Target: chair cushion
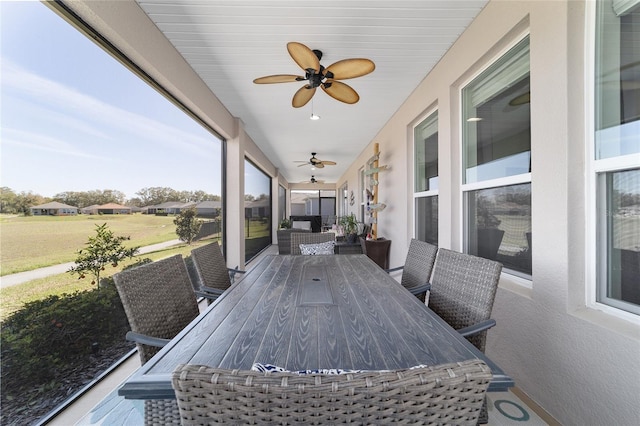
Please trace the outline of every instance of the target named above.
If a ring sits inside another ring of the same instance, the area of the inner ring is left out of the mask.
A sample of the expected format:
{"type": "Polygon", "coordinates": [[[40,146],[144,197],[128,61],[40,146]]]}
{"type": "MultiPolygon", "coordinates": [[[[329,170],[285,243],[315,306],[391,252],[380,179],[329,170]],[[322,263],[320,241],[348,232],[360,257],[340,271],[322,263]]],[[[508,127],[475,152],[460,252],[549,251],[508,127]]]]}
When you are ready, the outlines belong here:
{"type": "Polygon", "coordinates": [[[334,251],[335,241],[327,241],[327,242],[312,244],[299,244],[300,250],[302,255],[333,255],[334,251]]]}
{"type": "Polygon", "coordinates": [[[308,370],[290,371],[278,366],[272,365],[270,364],[254,363],[251,369],[253,371],[263,372],[284,373],[290,373],[302,375],[311,374],[317,374],[332,375],[354,373],[362,372],[364,370],[337,369],[320,369],[308,370]]]}
{"type": "MultiPolygon", "coordinates": [[[[317,374],[332,375],[364,372],[368,370],[339,369],[319,369],[307,370],[291,371],[279,366],[270,364],[254,363],[251,369],[253,371],[279,373],[290,373],[302,375],[309,374],[317,374]]],[[[424,364],[421,364],[407,368],[410,370],[428,367],[424,364]]],[[[378,370],[381,372],[387,372],[392,370],[378,370]]]]}

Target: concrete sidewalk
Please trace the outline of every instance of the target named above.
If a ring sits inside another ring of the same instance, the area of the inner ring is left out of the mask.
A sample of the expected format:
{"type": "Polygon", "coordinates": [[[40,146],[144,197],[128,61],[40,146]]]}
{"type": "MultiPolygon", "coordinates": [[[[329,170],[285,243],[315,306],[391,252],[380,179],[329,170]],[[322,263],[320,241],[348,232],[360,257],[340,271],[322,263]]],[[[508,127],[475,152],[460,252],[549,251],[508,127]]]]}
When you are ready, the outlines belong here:
{"type": "MultiPolygon", "coordinates": [[[[53,275],[65,273],[67,271],[76,263],[73,262],[66,263],[13,274],[0,277],[0,289],[12,286],[33,280],[53,275]]],[[[152,252],[176,245],[182,242],[178,239],[168,241],[139,248],[138,254],[143,254],[152,252]]]]}

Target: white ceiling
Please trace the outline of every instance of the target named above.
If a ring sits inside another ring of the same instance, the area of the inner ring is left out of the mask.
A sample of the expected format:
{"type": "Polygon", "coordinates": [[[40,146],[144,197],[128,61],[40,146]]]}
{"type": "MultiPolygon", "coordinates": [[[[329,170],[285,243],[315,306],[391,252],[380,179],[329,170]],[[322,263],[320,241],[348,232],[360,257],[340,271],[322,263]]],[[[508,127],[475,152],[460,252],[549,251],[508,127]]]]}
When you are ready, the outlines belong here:
{"type": "Polygon", "coordinates": [[[308,181],[312,175],[327,182],[335,182],[369,143],[486,4],[488,0],[368,0],[288,1],[266,0],[136,0],[139,4],[232,114],[243,121],[247,133],[290,183],[308,181]],[[345,81],[360,94],[360,101],[352,105],[341,103],[318,89],[312,101],[300,109],[291,107],[291,99],[303,82],[257,85],[252,82],[257,77],[275,74],[305,75],[287,53],[286,43],[296,41],[323,52],[322,65],[327,66],[339,60],[360,57],[371,59],[377,68],[369,75],[345,81]],[[336,161],[338,165],[312,171],[309,165],[298,167],[297,160],[308,160],[313,150],[319,159],[336,161]],[[311,107],[321,120],[310,121],[311,107]]]}

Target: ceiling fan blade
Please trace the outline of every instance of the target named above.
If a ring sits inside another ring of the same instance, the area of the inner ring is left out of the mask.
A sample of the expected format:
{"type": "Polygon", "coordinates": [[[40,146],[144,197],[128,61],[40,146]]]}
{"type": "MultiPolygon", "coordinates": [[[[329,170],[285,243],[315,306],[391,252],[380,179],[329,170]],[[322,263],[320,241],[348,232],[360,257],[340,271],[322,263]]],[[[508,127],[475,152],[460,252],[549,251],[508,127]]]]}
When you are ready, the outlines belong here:
{"type": "Polygon", "coordinates": [[[324,168],[324,164],[322,162],[318,162],[318,163],[313,164],[314,167],[319,168],[324,168]]]}
{"type": "Polygon", "coordinates": [[[302,167],[308,165],[310,165],[310,163],[306,162],[303,164],[298,165],[298,167],[302,167]]]}
{"type": "Polygon", "coordinates": [[[347,59],[339,61],[326,68],[325,73],[330,71],[333,75],[332,79],[341,80],[359,77],[370,73],[375,70],[375,65],[371,60],[362,58],[356,58],[352,59],[347,59]]]}
{"type": "Polygon", "coordinates": [[[320,69],[320,63],[318,58],[314,52],[306,46],[300,43],[296,42],[289,42],[287,45],[287,49],[293,60],[305,71],[310,68],[318,72],[320,69]]]}
{"type": "Polygon", "coordinates": [[[332,84],[327,88],[324,83],[321,86],[322,88],[327,94],[335,99],[348,104],[353,104],[359,102],[359,96],[355,90],[346,84],[338,81],[333,80],[328,82],[332,84]]]}
{"type": "Polygon", "coordinates": [[[329,161],[323,160],[320,162],[324,165],[336,165],[337,163],[333,161],[329,161]]]}
{"type": "Polygon", "coordinates": [[[299,76],[295,75],[269,75],[271,76],[266,76],[254,79],[253,82],[257,84],[267,84],[280,83],[293,82],[297,81],[304,80],[304,77],[299,76]]]}
{"type": "Polygon", "coordinates": [[[292,102],[292,106],[295,108],[299,108],[307,104],[311,99],[315,93],[316,89],[308,85],[305,85],[296,92],[293,97],[292,102]]]}

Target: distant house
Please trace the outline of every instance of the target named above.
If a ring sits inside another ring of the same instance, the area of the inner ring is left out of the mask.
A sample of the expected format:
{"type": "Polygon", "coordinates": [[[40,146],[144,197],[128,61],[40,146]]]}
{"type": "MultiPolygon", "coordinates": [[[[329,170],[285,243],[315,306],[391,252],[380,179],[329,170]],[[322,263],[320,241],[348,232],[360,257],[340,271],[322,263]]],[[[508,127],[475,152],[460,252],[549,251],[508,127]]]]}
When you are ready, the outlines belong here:
{"type": "Polygon", "coordinates": [[[259,200],[249,201],[245,201],[245,218],[260,218],[265,217],[270,215],[270,201],[267,199],[261,199],[259,200]]]}
{"type": "Polygon", "coordinates": [[[97,205],[93,205],[85,207],[81,209],[80,210],[82,214],[87,214],[91,215],[98,214],[98,209],[100,206],[96,204],[97,205]]]}
{"type": "Polygon", "coordinates": [[[222,207],[221,201],[202,201],[196,205],[197,216],[204,217],[216,217],[220,216],[222,207]]]}
{"type": "Polygon", "coordinates": [[[67,205],[59,202],[51,202],[36,206],[30,207],[31,214],[35,216],[59,216],[78,215],[78,208],[73,206],[67,205]]]}
{"type": "Polygon", "coordinates": [[[171,201],[159,204],[146,207],[147,211],[147,214],[165,215],[168,214],[179,214],[184,209],[196,206],[196,202],[189,202],[185,203],[181,202],[171,201]]]}
{"type": "Polygon", "coordinates": [[[97,206],[96,209],[98,214],[132,214],[132,208],[128,206],[125,206],[114,203],[108,203],[103,205],[97,206]]]}

